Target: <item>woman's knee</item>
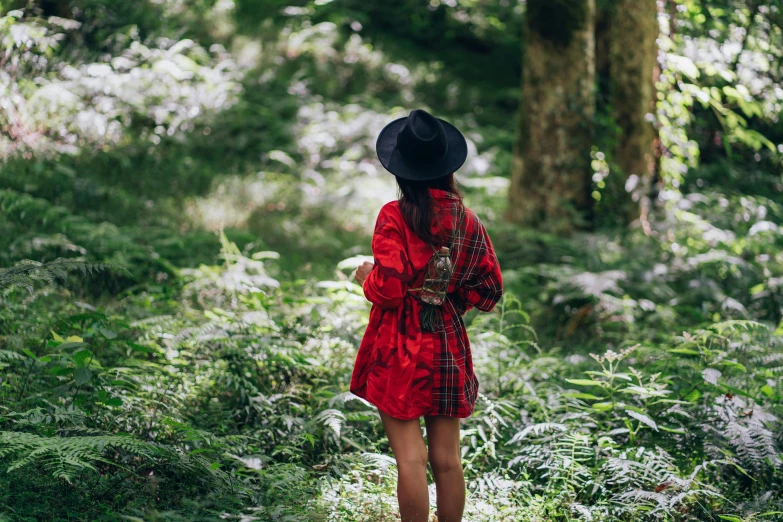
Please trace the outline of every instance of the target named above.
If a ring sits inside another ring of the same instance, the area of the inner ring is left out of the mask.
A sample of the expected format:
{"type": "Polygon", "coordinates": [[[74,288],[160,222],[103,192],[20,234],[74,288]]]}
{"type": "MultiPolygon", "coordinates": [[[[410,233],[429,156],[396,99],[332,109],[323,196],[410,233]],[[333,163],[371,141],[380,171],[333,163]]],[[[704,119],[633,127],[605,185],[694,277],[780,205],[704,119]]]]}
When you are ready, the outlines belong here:
{"type": "Polygon", "coordinates": [[[429,461],[433,474],[438,475],[451,473],[457,471],[462,472],[462,467],[460,458],[457,453],[439,451],[435,450],[431,450],[429,453],[429,461]]]}
{"type": "Polygon", "coordinates": [[[416,471],[425,470],[427,463],[427,455],[426,451],[407,451],[400,455],[395,455],[395,459],[397,463],[398,468],[407,470],[416,471]]]}

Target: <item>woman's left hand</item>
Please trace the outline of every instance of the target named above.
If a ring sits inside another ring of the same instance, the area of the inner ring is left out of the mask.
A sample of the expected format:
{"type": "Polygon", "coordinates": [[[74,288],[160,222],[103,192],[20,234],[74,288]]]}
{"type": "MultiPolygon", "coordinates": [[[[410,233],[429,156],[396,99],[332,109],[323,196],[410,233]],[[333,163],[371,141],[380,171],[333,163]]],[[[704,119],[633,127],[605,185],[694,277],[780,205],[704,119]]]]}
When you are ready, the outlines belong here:
{"type": "Polygon", "coordinates": [[[363,286],[365,280],[372,270],[374,268],[374,264],[369,262],[365,261],[362,265],[358,267],[356,271],[355,278],[356,282],[361,286],[363,286]]]}

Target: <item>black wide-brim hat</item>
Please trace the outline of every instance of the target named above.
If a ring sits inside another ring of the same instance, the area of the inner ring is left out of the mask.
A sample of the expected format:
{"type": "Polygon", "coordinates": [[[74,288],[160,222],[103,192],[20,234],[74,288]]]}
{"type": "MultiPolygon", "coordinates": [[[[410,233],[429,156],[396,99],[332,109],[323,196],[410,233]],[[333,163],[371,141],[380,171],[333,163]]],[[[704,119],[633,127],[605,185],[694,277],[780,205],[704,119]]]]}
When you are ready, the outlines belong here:
{"type": "Polygon", "coordinates": [[[398,177],[413,180],[429,180],[442,177],[457,171],[464,163],[467,157],[467,144],[465,138],[457,128],[444,120],[435,117],[423,110],[415,109],[408,116],[393,121],[384,127],[377,139],[376,150],[379,159],[384,168],[398,177]]]}

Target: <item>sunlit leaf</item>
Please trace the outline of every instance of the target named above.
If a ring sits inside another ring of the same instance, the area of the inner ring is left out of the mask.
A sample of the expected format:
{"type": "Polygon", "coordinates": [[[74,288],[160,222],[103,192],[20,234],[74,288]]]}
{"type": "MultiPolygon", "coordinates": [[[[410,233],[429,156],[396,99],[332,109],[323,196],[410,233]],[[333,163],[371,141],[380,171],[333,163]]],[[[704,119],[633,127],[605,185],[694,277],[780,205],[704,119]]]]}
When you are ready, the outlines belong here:
{"type": "Polygon", "coordinates": [[[625,413],[629,416],[639,421],[648,426],[658,432],[657,424],[651,418],[646,415],[630,410],[625,410],[625,413]]]}
{"type": "Polygon", "coordinates": [[[75,364],[80,367],[86,365],[88,361],[92,358],[92,351],[84,349],[86,350],[81,350],[72,355],[71,357],[75,364]]]}
{"type": "Polygon", "coordinates": [[[607,385],[604,382],[587,379],[566,379],[566,382],[577,385],[582,386],[594,386],[603,387],[607,385]]]}

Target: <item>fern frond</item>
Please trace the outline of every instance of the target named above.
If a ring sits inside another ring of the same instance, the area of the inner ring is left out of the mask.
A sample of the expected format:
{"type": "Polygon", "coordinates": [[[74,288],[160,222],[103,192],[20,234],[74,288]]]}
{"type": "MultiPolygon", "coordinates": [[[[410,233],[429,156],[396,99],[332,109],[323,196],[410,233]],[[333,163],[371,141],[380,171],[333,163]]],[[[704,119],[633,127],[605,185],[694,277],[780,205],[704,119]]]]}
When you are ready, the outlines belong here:
{"type": "Polygon", "coordinates": [[[747,331],[758,330],[769,331],[769,327],[761,322],[750,320],[728,320],[709,325],[707,329],[717,332],[720,335],[724,335],[724,333],[734,333],[743,330],[747,331]]]}
{"type": "Polygon", "coordinates": [[[563,432],[567,431],[567,426],[563,424],[549,422],[551,423],[540,423],[529,426],[514,435],[507,443],[508,444],[516,443],[525,438],[531,433],[537,436],[547,432],[563,432]]]}
{"type": "Polygon", "coordinates": [[[339,410],[335,409],[325,409],[313,418],[313,423],[320,424],[332,431],[336,438],[339,440],[343,424],[346,419],[345,414],[339,410]]]}
{"type": "Polygon", "coordinates": [[[115,264],[97,263],[89,263],[79,258],[66,259],[61,258],[51,262],[45,263],[29,260],[22,261],[11,267],[5,268],[0,268],[0,290],[15,287],[21,287],[32,293],[36,283],[52,284],[57,280],[65,280],[69,272],[77,270],[86,276],[105,271],[123,271],[130,274],[124,267],[115,264]]]}
{"type": "Polygon", "coordinates": [[[44,437],[29,433],[0,431],[0,461],[10,460],[6,467],[6,472],[10,473],[32,464],[40,465],[54,476],[70,483],[78,473],[89,470],[96,471],[94,463],[99,462],[115,466],[119,464],[103,456],[104,452],[109,449],[120,450],[136,455],[150,458],[159,453],[159,449],[145,442],[130,437],[114,436],[44,437]]]}

